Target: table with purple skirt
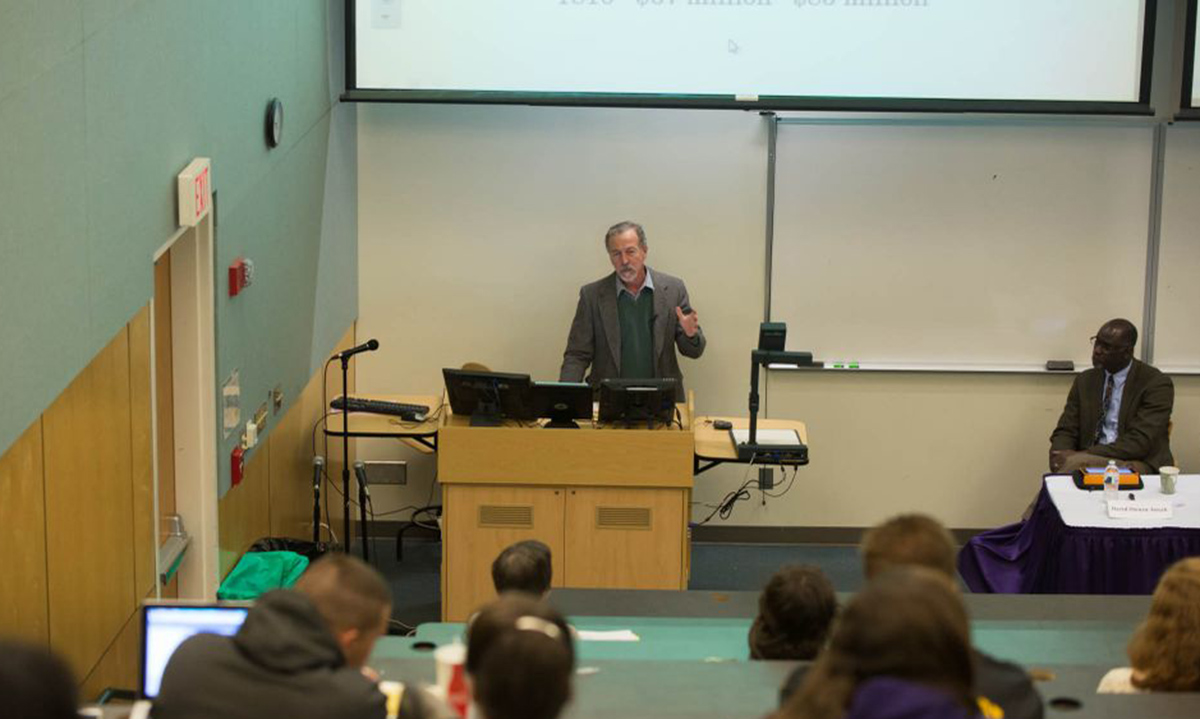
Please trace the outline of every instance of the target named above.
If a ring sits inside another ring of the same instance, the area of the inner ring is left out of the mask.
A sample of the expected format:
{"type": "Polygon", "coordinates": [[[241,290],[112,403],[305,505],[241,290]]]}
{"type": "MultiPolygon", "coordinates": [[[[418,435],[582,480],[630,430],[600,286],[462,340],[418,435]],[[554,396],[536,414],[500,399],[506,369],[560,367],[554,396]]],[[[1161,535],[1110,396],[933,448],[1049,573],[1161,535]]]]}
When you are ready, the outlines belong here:
{"type": "Polygon", "coordinates": [[[1047,475],[1028,520],[990,530],[973,537],[962,549],[958,558],[959,573],[972,593],[1150,594],[1164,571],[1177,560],[1200,554],[1200,475],[1180,475],[1174,494],[1164,494],[1157,474],[1144,476],[1142,490],[1120,492],[1120,498],[1159,508],[1169,504],[1172,516],[1155,518],[1109,518],[1102,492],[1077,489],[1070,475],[1047,475]]]}

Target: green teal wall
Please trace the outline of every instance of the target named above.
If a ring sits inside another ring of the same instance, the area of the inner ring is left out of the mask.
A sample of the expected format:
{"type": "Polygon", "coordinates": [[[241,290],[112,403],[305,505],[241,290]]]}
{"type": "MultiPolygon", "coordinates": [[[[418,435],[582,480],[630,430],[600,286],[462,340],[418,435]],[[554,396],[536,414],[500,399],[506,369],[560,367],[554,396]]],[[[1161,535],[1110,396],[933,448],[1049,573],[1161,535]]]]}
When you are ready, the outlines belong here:
{"type": "MultiPolygon", "coordinates": [[[[354,110],[335,101],[342,81],[330,58],[340,54],[341,2],[327,0],[6,0],[0,4],[0,368],[0,451],[4,451],[108,341],[152,296],[152,254],[176,231],[174,177],[194,156],[210,156],[217,199],[216,259],[217,379],[239,369],[245,418],[278,383],[289,400],[295,397],[357,315],[354,110]],[[236,299],[226,297],[223,270],[238,255],[256,262],[255,283],[236,299]],[[264,108],[271,97],[280,97],[285,107],[284,143],[269,151],[263,139],[264,108]]],[[[228,462],[220,462],[223,491],[228,484],[228,462]]],[[[233,448],[233,438],[220,444],[221,457],[233,448]]]]}

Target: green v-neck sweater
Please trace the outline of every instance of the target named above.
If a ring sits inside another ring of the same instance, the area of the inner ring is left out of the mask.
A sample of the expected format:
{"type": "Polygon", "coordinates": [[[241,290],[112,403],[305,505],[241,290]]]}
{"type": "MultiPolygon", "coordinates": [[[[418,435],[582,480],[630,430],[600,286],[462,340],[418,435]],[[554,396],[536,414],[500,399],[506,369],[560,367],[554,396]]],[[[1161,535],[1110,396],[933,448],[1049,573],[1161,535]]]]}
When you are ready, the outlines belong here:
{"type": "Polygon", "coordinates": [[[631,379],[654,378],[653,343],[651,328],[653,317],[653,289],[645,288],[639,294],[636,300],[627,292],[619,292],[617,304],[621,343],[620,377],[631,379]]]}

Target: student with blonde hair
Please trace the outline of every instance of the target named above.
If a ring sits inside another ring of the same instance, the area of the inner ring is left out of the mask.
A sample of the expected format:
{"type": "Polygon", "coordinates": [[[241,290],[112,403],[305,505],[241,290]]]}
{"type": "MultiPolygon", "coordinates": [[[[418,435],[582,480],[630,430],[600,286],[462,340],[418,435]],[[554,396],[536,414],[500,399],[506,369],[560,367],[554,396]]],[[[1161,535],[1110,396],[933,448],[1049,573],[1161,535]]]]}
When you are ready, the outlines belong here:
{"type": "Polygon", "coordinates": [[[1178,561],[1163,574],[1155,590],[1147,618],[1134,633],[1127,650],[1131,666],[1111,670],[1101,681],[1097,691],[1101,693],[1186,692],[1200,691],[1200,556],[1178,561]]]}

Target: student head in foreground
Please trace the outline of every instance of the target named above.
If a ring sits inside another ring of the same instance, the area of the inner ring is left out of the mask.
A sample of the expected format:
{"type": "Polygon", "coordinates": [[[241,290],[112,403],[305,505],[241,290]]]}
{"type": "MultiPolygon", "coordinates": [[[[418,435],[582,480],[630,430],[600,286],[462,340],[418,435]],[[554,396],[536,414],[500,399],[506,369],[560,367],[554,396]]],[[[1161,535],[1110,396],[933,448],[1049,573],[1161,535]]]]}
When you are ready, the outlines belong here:
{"type": "Polygon", "coordinates": [[[1097,691],[1101,693],[1184,692],[1200,692],[1200,556],[1178,561],[1164,573],[1155,590],[1147,618],[1134,633],[1127,650],[1131,666],[1112,670],[1102,680],[1097,691]]]}
{"type": "MultiPolygon", "coordinates": [[[[864,576],[869,580],[888,570],[899,567],[920,567],[937,572],[955,587],[958,577],[956,565],[957,547],[953,537],[941,522],[929,516],[916,513],[896,515],[865,533],[860,547],[864,576]]],[[[1044,714],[1043,701],[1025,668],[972,649],[975,674],[975,691],[983,702],[993,702],[1001,708],[1008,719],[1040,719],[1044,714]]]]}
{"type": "Polygon", "coordinates": [[[861,543],[860,550],[864,575],[868,580],[888,569],[909,566],[921,566],[938,572],[952,580],[956,578],[956,546],[950,533],[940,522],[926,515],[912,513],[895,516],[867,531],[861,543]]]}
{"type": "Polygon", "coordinates": [[[825,644],[837,610],[837,599],[832,585],[822,570],[812,565],[788,565],[777,571],[769,580],[759,597],[759,611],[749,631],[750,659],[785,660],[812,660],[825,644]]]}
{"type": "Polygon", "coordinates": [[[79,715],[76,682],[65,662],[44,648],[21,642],[5,640],[0,642],[0,700],[3,704],[0,715],[32,719],[76,719],[79,715]]]}
{"type": "MultiPolygon", "coordinates": [[[[953,588],[956,581],[956,545],[949,531],[937,519],[921,514],[909,513],[895,516],[871,529],[864,535],[860,548],[864,576],[868,581],[890,570],[908,567],[917,567],[937,573],[953,588]]],[[[974,668],[974,692],[981,697],[981,703],[993,703],[1001,708],[1008,719],[1041,719],[1044,714],[1043,702],[1026,670],[1015,664],[999,660],[974,648],[970,653],[974,668]]],[[[784,700],[793,694],[802,681],[806,668],[801,666],[788,678],[780,692],[784,700]]]]}
{"type": "Polygon", "coordinates": [[[973,679],[968,619],[958,592],[944,576],[927,569],[915,567],[892,569],[875,578],[847,604],[834,629],[828,646],[805,676],[798,692],[774,715],[778,719],[860,719],[888,716],[919,716],[931,719],[966,719],[979,713],[972,691],[973,679]]]}
{"type": "MultiPolygon", "coordinates": [[[[393,598],[380,573],[360,560],[344,554],[331,554],[314,562],[291,589],[268,592],[257,601],[234,637],[199,634],[184,641],[168,661],[153,712],[155,719],[250,718],[273,716],[307,719],[341,717],[347,719],[383,719],[386,715],[386,699],[364,665],[378,638],[386,632],[393,598]]],[[[417,691],[405,691],[400,707],[400,717],[427,717],[429,700],[417,691]]]]}
{"type": "Polygon", "coordinates": [[[474,701],[483,719],[555,719],[572,696],[571,680],[575,663],[573,642],[569,627],[562,616],[543,602],[525,594],[509,593],[484,606],[471,620],[468,631],[465,669],[470,681],[474,701]]]}
{"type": "Polygon", "coordinates": [[[552,579],[552,560],[550,547],[538,540],[525,540],[509,546],[500,553],[493,563],[491,569],[494,586],[498,595],[508,591],[519,591],[539,597],[549,592],[552,579]]]}

